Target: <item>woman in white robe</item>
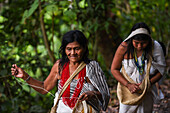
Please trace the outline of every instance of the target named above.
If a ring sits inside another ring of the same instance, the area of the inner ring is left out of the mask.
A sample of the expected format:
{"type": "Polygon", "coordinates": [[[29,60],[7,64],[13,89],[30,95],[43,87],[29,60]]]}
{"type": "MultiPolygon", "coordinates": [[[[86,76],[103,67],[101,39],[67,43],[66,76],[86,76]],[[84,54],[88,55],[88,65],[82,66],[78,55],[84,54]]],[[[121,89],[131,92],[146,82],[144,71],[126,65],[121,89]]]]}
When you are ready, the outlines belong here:
{"type": "MultiPolygon", "coordinates": [[[[158,81],[162,76],[164,74],[165,66],[166,66],[165,61],[164,55],[161,47],[159,43],[151,38],[150,33],[149,27],[144,23],[138,23],[133,26],[133,27],[129,36],[121,43],[116,52],[111,66],[111,72],[118,82],[130,92],[132,96],[135,95],[140,95],[139,92],[142,88],[140,86],[145,78],[145,76],[147,72],[147,67],[149,60],[149,56],[153,57],[152,58],[150,69],[148,73],[149,73],[149,81],[151,85],[148,85],[149,89],[148,87],[146,92],[138,102],[133,102],[132,103],[133,99],[127,101],[129,102],[124,102],[119,93],[120,89],[116,90],[118,91],[118,98],[120,103],[119,112],[120,113],[151,113],[152,111],[154,99],[153,92],[154,83],[158,81]],[[124,66],[125,73],[131,78],[133,82],[128,81],[121,71],[122,66],[124,66]]],[[[125,94],[123,95],[127,95],[129,94],[125,94]]]]}

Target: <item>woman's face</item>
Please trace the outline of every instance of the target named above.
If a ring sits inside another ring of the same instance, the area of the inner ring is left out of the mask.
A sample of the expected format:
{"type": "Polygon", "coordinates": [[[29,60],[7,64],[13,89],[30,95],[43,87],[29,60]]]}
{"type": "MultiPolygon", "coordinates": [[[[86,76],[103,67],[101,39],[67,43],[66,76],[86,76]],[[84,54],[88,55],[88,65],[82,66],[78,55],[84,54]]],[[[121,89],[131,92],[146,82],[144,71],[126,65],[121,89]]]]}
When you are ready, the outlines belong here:
{"type": "Polygon", "coordinates": [[[78,42],[74,41],[74,42],[67,44],[66,49],[65,47],[65,52],[67,56],[70,61],[71,62],[75,62],[73,63],[78,62],[81,60],[84,53],[84,48],[81,46],[80,45],[78,42]]]}
{"type": "Polygon", "coordinates": [[[146,48],[149,42],[148,40],[139,41],[137,40],[132,40],[132,43],[134,47],[137,51],[140,51],[146,48]]]}

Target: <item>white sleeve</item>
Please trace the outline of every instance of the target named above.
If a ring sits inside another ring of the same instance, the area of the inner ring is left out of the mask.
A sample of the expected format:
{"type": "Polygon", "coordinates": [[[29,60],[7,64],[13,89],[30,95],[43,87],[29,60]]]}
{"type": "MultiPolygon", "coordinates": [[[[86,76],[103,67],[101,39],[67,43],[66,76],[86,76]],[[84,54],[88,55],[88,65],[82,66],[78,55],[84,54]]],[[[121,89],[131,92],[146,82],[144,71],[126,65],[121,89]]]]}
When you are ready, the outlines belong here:
{"type": "Polygon", "coordinates": [[[154,41],[154,46],[153,55],[153,59],[152,64],[156,70],[157,69],[161,74],[162,75],[164,75],[165,70],[166,66],[165,57],[163,53],[163,50],[160,44],[156,41],[154,41]]]}

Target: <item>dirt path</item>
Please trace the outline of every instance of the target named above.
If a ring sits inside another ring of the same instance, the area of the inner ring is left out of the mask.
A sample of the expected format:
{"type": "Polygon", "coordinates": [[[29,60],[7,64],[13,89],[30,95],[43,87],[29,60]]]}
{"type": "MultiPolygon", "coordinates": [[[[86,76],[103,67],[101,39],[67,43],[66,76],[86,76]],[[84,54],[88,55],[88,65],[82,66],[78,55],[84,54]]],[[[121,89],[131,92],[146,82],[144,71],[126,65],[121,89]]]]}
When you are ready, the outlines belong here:
{"type": "Polygon", "coordinates": [[[165,97],[164,99],[159,102],[155,104],[154,105],[153,113],[170,113],[170,80],[165,80],[163,84],[162,86],[161,84],[161,88],[165,97]]]}

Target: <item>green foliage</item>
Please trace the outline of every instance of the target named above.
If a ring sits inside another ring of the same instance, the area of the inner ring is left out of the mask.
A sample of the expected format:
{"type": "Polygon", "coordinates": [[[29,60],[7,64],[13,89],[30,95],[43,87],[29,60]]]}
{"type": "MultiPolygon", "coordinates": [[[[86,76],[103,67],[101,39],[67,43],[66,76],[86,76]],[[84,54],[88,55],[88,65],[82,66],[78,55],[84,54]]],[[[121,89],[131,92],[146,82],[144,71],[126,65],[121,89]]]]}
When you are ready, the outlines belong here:
{"type": "MultiPolygon", "coordinates": [[[[159,40],[167,44],[169,40],[170,30],[169,25],[170,11],[169,7],[170,3],[168,0],[129,0],[129,2],[122,0],[73,0],[72,2],[67,0],[63,1],[49,0],[41,0],[42,9],[39,13],[39,0],[10,0],[12,1],[1,0],[0,3],[0,24],[0,97],[0,112],[3,113],[11,112],[18,113],[31,113],[36,112],[44,113],[48,111],[53,104],[53,97],[49,94],[45,95],[41,95],[28,86],[23,80],[12,77],[10,71],[11,65],[15,63],[22,68],[33,77],[41,81],[45,80],[49,73],[53,64],[50,58],[46,47],[45,46],[41,29],[40,21],[40,17],[44,16],[44,22],[49,44],[55,58],[59,59],[60,56],[58,52],[63,34],[68,31],[74,29],[79,29],[85,34],[89,41],[89,57],[93,59],[94,51],[94,46],[97,39],[96,33],[105,29],[108,34],[114,30],[109,28],[110,25],[114,25],[118,32],[117,35],[121,35],[122,39],[126,38],[130,30],[134,23],[143,21],[149,25],[152,31],[152,37],[157,40],[159,40]],[[110,17],[107,15],[113,15],[114,18],[110,17]],[[109,10],[110,14],[106,14],[109,10]]],[[[97,59],[106,75],[106,78],[110,79],[111,75],[106,66],[102,54],[97,51],[97,59]]],[[[56,88],[51,91],[52,95],[56,93],[56,88]]],[[[112,36],[115,40],[117,36],[112,36]]],[[[112,52],[107,54],[113,54],[112,52]]]]}
{"type": "Polygon", "coordinates": [[[30,9],[29,10],[25,10],[22,18],[21,23],[23,24],[25,20],[26,19],[32,15],[34,13],[38,6],[39,5],[38,0],[35,0],[33,4],[32,4],[30,9]]]}
{"type": "Polygon", "coordinates": [[[124,2],[120,2],[119,4],[116,4],[117,10],[115,9],[113,10],[117,15],[119,18],[118,17],[116,21],[119,22],[117,23],[121,22],[120,26],[121,26],[120,33],[123,38],[127,38],[126,37],[129,33],[131,28],[135,23],[140,22],[144,22],[148,24],[152,31],[152,36],[155,40],[159,40],[165,42],[165,43],[167,42],[167,38],[166,38],[169,34],[169,30],[166,28],[169,28],[169,23],[168,18],[170,17],[170,13],[168,13],[170,9],[168,7],[170,4],[170,2],[166,0],[150,1],[146,0],[138,1],[130,0],[128,4],[124,2]],[[120,7],[124,5],[125,7],[120,7]]]}

